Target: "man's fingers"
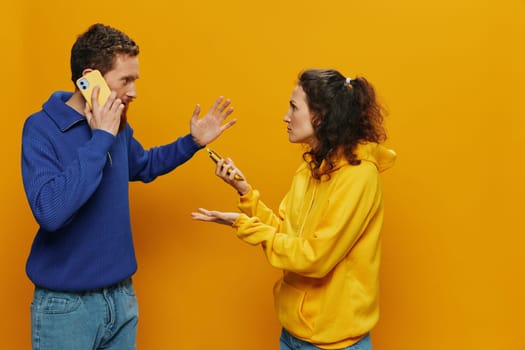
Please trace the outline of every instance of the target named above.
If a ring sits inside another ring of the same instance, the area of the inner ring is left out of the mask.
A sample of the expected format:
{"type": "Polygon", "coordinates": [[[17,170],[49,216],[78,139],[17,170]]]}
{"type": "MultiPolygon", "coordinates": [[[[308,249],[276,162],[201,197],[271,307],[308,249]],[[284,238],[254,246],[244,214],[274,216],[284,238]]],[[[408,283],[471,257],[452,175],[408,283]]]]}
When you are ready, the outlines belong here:
{"type": "Polygon", "coordinates": [[[221,113],[231,104],[231,100],[227,99],[224,103],[220,105],[218,109],[219,113],[221,113]]]}
{"type": "Polygon", "coordinates": [[[194,109],[192,116],[192,118],[197,118],[200,113],[200,104],[197,104],[194,109]]]}
{"type": "Polygon", "coordinates": [[[223,98],[225,97],[221,96],[216,99],[216,100],[213,104],[208,113],[213,113],[222,102],[225,99],[223,98]]]}
{"type": "Polygon", "coordinates": [[[98,107],[98,99],[99,91],[99,87],[98,85],[93,88],[91,96],[91,104],[93,108],[98,107]]]}
{"type": "Polygon", "coordinates": [[[121,100],[118,98],[117,97],[117,93],[114,91],[112,91],[108,97],[108,98],[103,107],[108,109],[112,109],[112,108],[121,104],[121,100]]]}
{"type": "Polygon", "coordinates": [[[237,121],[236,119],[232,119],[232,120],[221,126],[221,132],[222,132],[234,125],[237,121]]]}
{"type": "Polygon", "coordinates": [[[124,106],[125,106],[119,98],[116,98],[112,103],[110,106],[110,110],[117,110],[118,113],[119,111],[119,115],[124,106]]]}
{"type": "Polygon", "coordinates": [[[89,124],[92,118],[91,108],[90,108],[88,103],[86,101],[84,109],[84,113],[88,122],[88,124],[89,124]]]}
{"type": "Polygon", "coordinates": [[[196,125],[198,121],[198,117],[200,113],[200,106],[201,105],[197,104],[194,109],[193,113],[190,120],[190,125],[193,124],[195,124],[196,125]]]}

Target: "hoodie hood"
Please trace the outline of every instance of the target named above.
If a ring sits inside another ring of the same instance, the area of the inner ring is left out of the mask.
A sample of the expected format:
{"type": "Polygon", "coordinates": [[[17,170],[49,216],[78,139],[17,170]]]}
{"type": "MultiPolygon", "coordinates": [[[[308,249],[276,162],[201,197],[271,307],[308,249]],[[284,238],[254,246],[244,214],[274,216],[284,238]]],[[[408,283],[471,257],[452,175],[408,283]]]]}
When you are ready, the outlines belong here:
{"type": "Polygon", "coordinates": [[[355,153],[359,160],[373,162],[371,163],[375,164],[379,172],[382,172],[390,168],[394,165],[395,160],[397,156],[396,152],[386,147],[376,143],[364,143],[357,146],[355,153]]]}
{"type": "MultiPolygon", "coordinates": [[[[377,143],[371,142],[365,142],[357,145],[354,152],[356,155],[358,160],[370,162],[375,165],[379,172],[385,171],[393,166],[397,155],[395,151],[377,143]]],[[[329,171],[330,173],[339,169],[340,168],[349,164],[347,159],[343,154],[341,149],[337,154],[337,159],[334,163],[334,167],[329,171]]],[[[322,167],[326,167],[326,162],[323,161],[322,167]]],[[[307,158],[305,162],[309,162],[307,158]]]]}

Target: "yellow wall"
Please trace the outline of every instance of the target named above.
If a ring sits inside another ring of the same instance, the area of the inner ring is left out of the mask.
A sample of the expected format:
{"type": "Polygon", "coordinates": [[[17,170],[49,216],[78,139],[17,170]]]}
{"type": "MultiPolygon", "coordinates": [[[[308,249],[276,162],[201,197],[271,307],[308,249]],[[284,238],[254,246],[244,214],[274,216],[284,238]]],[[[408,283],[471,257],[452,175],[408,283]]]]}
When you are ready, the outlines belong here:
{"type": "MultiPolygon", "coordinates": [[[[326,1],[312,0],[290,1],[134,1],[93,4],[60,0],[51,2],[8,2],[2,6],[0,39],[1,44],[3,125],[0,218],[1,235],[0,348],[29,350],[29,305],[33,287],[24,274],[24,265],[36,227],[25,200],[20,175],[20,133],[25,116],[37,110],[52,91],[71,88],[68,65],[69,51],[76,36],[96,20],[120,28],[136,39],[142,48],[139,97],[132,109],[130,121],[145,147],[163,144],[188,131],[188,122],[196,102],[206,107],[221,93],[233,99],[239,123],[212,146],[221,154],[233,157],[252,183],[261,190],[270,206],[276,207],[299,160],[299,147],[289,144],[282,119],[298,71],[307,67],[334,67],[351,76],[361,73],[374,83],[390,114],[387,120],[388,144],[400,153],[396,167],[384,175],[387,211],[384,229],[382,280],[382,319],[372,334],[376,349],[525,349],[521,328],[525,308],[524,265],[521,251],[525,242],[523,225],[524,171],[523,158],[525,57],[523,48],[525,4],[522,0],[484,1],[474,0],[326,1]]],[[[276,349],[279,330],[272,308],[271,286],[280,273],[267,265],[260,251],[237,240],[229,228],[190,221],[190,212],[198,207],[234,210],[236,195],[213,175],[213,163],[200,151],[188,164],[151,184],[131,185],[133,225],[139,265],[135,280],[140,304],[139,349],[276,349]]]]}

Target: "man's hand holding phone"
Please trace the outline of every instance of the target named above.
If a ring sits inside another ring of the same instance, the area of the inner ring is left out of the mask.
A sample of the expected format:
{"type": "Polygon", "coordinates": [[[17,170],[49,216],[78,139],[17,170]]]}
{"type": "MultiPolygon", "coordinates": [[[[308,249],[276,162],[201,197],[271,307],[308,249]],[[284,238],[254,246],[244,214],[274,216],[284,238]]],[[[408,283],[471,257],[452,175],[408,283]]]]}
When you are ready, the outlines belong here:
{"type": "Polygon", "coordinates": [[[100,129],[108,132],[115,136],[117,135],[121,120],[121,115],[124,109],[124,105],[119,98],[116,97],[116,92],[111,92],[105,104],[101,107],[98,103],[98,93],[99,89],[98,86],[93,89],[91,100],[92,104],[92,109],[87,102],[84,111],[88,123],[92,129],[100,129]]]}
{"type": "Polygon", "coordinates": [[[76,81],[77,86],[86,100],[86,105],[84,111],[87,121],[91,129],[100,129],[108,132],[114,135],[118,133],[121,120],[121,115],[124,109],[124,105],[121,100],[117,97],[116,92],[111,92],[106,82],[101,74],[98,70],[92,70],[85,74],[76,81]]]}

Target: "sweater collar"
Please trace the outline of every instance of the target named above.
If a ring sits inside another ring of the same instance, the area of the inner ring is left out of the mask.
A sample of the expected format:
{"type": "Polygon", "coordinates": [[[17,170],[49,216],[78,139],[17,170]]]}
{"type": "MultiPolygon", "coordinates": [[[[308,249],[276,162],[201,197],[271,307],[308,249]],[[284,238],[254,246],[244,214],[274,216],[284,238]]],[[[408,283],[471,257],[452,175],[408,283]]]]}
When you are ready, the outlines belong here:
{"type": "Polygon", "coordinates": [[[58,91],[52,94],[50,98],[43,105],[43,110],[48,116],[57,126],[62,132],[66,132],[75,125],[81,122],[85,122],[85,117],[66,104],[67,100],[73,96],[71,92],[58,91]]]}

